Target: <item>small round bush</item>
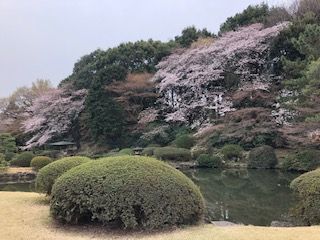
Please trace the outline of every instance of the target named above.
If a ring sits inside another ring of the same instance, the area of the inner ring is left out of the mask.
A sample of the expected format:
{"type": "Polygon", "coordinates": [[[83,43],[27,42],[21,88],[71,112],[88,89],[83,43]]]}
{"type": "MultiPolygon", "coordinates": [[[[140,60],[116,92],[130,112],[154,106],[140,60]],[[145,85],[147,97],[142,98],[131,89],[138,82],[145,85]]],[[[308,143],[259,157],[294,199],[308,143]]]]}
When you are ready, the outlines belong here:
{"type": "Polygon", "coordinates": [[[264,169],[268,169],[273,168],[277,165],[278,161],[274,149],[270,146],[265,145],[253,149],[250,151],[248,159],[248,167],[250,168],[254,168],[259,169],[257,168],[264,169]]]}
{"type": "Polygon", "coordinates": [[[33,153],[29,152],[24,152],[20,154],[15,158],[16,159],[11,160],[10,165],[14,166],[23,167],[30,167],[30,163],[33,157],[34,157],[33,153]]]}
{"type": "Polygon", "coordinates": [[[320,169],[318,169],[313,171],[303,174],[291,182],[290,186],[294,191],[297,195],[299,200],[295,213],[304,220],[307,224],[312,225],[320,225],[320,169]]]}
{"type": "Polygon", "coordinates": [[[144,156],[153,156],[154,154],[155,149],[160,148],[158,147],[147,147],[145,148],[144,148],[141,154],[144,156]]]}
{"type": "Polygon", "coordinates": [[[189,149],[180,148],[170,147],[163,147],[161,148],[156,148],[154,151],[154,156],[159,159],[162,160],[181,161],[190,161],[191,159],[191,153],[189,149]]]}
{"type": "Polygon", "coordinates": [[[174,225],[187,224],[192,224],[197,222],[202,219],[204,211],[204,202],[201,194],[197,186],[188,178],[184,174],[163,162],[157,160],[153,158],[140,156],[122,156],[118,157],[112,157],[89,162],[72,169],[58,178],[52,189],[51,202],[50,210],[54,218],[63,222],[71,223],[84,222],[98,222],[106,225],[110,224],[119,228],[142,229],[154,229],[163,228],[174,225]]]}
{"type": "Polygon", "coordinates": [[[40,169],[37,175],[36,182],[35,184],[37,192],[45,193],[49,195],[51,194],[52,187],[56,179],[62,175],[64,173],[72,168],[89,161],[90,159],[86,157],[76,156],[72,157],[66,157],[59,160],[53,162],[40,169]]]}
{"type": "Polygon", "coordinates": [[[52,159],[46,156],[36,156],[38,157],[34,157],[31,161],[30,165],[33,169],[37,171],[44,167],[45,166],[51,163],[52,161],[52,159]]]}
{"type": "Polygon", "coordinates": [[[193,147],[195,143],[195,139],[190,135],[188,134],[185,134],[178,136],[175,141],[175,145],[179,148],[182,148],[189,149],[193,147]]]}
{"type": "Polygon", "coordinates": [[[201,154],[197,159],[198,165],[199,167],[212,168],[217,168],[222,166],[222,162],[221,158],[217,155],[212,155],[214,156],[207,154],[201,154]]]}
{"type": "Polygon", "coordinates": [[[12,152],[7,152],[4,154],[5,158],[6,161],[10,161],[14,158],[16,154],[12,152]]]}
{"type": "Polygon", "coordinates": [[[129,155],[133,155],[134,153],[133,149],[129,148],[126,148],[119,151],[120,154],[129,155]]]}
{"type": "Polygon", "coordinates": [[[309,171],[314,170],[319,167],[320,167],[320,151],[318,150],[314,150],[310,149],[308,150],[303,150],[293,155],[290,155],[286,157],[281,165],[281,168],[288,171],[294,171],[305,172],[309,171]]]}
{"type": "Polygon", "coordinates": [[[222,155],[223,154],[225,160],[236,160],[236,161],[242,157],[243,148],[241,146],[234,144],[227,144],[229,145],[225,145],[221,150],[222,155]]]}

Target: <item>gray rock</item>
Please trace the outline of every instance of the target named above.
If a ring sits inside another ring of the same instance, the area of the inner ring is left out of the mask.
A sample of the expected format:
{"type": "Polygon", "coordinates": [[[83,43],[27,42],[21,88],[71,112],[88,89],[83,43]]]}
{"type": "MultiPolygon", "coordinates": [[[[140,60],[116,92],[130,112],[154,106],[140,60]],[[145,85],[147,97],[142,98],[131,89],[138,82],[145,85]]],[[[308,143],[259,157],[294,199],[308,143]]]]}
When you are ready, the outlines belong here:
{"type": "Polygon", "coordinates": [[[240,224],[232,223],[234,222],[222,221],[211,221],[211,222],[214,226],[223,227],[227,227],[240,226],[240,224]]]}
{"type": "Polygon", "coordinates": [[[270,226],[273,227],[294,227],[295,225],[293,223],[285,221],[272,221],[270,226]]]}

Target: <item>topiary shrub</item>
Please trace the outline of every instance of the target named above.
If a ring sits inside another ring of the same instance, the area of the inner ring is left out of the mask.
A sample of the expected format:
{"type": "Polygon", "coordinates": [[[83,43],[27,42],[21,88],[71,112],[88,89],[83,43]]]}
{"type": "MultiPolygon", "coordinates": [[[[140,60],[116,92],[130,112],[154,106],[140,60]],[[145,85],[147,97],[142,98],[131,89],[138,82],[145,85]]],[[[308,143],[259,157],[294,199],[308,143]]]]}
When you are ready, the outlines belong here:
{"type": "Polygon", "coordinates": [[[64,173],[72,168],[89,161],[90,159],[86,157],[76,156],[72,157],[66,157],[59,160],[53,162],[40,169],[37,175],[35,186],[37,192],[45,193],[49,195],[51,194],[51,190],[54,183],[56,179],[64,173]]]}
{"type": "Polygon", "coordinates": [[[7,161],[11,161],[13,158],[14,160],[14,158],[16,154],[12,152],[7,152],[3,155],[5,156],[5,160],[7,161]]]}
{"type": "Polygon", "coordinates": [[[222,154],[223,155],[225,160],[233,160],[238,161],[242,156],[243,148],[241,146],[234,144],[230,144],[226,145],[220,150],[222,154]]]}
{"type": "Polygon", "coordinates": [[[30,163],[33,157],[34,157],[33,153],[29,152],[24,152],[20,154],[15,158],[16,159],[11,160],[10,164],[11,166],[26,167],[30,167],[30,163]]]}
{"type": "Polygon", "coordinates": [[[153,156],[154,154],[155,149],[159,148],[161,147],[147,147],[145,148],[144,148],[141,154],[144,156],[153,156]]]}
{"type": "Polygon", "coordinates": [[[146,229],[155,229],[175,225],[195,223],[202,219],[204,211],[204,202],[201,194],[198,188],[192,181],[179,171],[164,163],[153,158],[140,156],[121,156],[102,159],[87,163],[72,169],[58,178],[52,189],[51,202],[50,210],[54,218],[63,222],[71,223],[84,222],[99,222],[105,225],[111,224],[114,226],[135,229],[139,228],[146,229]]]}
{"type": "Polygon", "coordinates": [[[191,135],[187,134],[183,134],[183,135],[178,136],[175,141],[175,145],[179,148],[182,148],[189,149],[193,147],[195,143],[195,139],[191,135]]]}
{"type": "Polygon", "coordinates": [[[264,169],[268,169],[273,168],[277,165],[278,161],[274,149],[270,146],[265,145],[253,149],[250,151],[248,159],[248,168],[254,168],[259,169],[257,168],[264,169]]]}
{"type": "Polygon", "coordinates": [[[51,163],[52,161],[52,159],[46,156],[36,156],[38,157],[34,157],[31,161],[30,165],[33,169],[37,171],[44,167],[45,166],[51,163]]]}
{"type": "Polygon", "coordinates": [[[182,148],[168,147],[163,147],[161,148],[156,148],[154,151],[154,156],[159,159],[162,160],[181,161],[190,161],[191,159],[191,154],[190,150],[182,148]]]}
{"type": "Polygon", "coordinates": [[[282,169],[288,171],[294,171],[305,172],[309,171],[314,170],[319,167],[320,167],[320,152],[319,150],[315,150],[309,149],[310,150],[305,150],[297,152],[296,154],[287,156],[282,163],[281,166],[282,169]]]}
{"type": "Polygon", "coordinates": [[[130,155],[133,155],[134,154],[133,149],[129,148],[126,148],[119,151],[120,154],[130,155]]]}
{"type": "Polygon", "coordinates": [[[320,224],[320,169],[319,169],[303,174],[291,182],[290,186],[298,196],[299,201],[296,208],[295,214],[304,220],[307,224],[312,225],[316,225],[320,224]]]}
{"type": "Polygon", "coordinates": [[[198,165],[199,167],[212,168],[217,168],[222,166],[222,162],[221,158],[217,155],[212,155],[214,156],[207,154],[201,154],[197,159],[198,165]]]}

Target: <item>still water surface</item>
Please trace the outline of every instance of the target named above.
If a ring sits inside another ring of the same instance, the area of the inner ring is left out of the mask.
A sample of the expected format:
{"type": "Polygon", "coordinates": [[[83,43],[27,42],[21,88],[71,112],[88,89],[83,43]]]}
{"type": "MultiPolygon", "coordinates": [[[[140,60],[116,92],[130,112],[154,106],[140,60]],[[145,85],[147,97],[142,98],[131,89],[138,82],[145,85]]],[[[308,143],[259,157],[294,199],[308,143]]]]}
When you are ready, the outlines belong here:
{"type": "Polygon", "coordinates": [[[267,226],[274,220],[281,220],[283,216],[287,214],[290,208],[294,206],[295,202],[292,192],[289,187],[290,182],[299,175],[293,173],[283,172],[272,170],[262,170],[230,169],[226,170],[208,169],[198,169],[185,171],[185,172],[200,188],[206,200],[208,211],[208,216],[210,220],[220,220],[229,221],[237,223],[256,225],[267,226]]]}

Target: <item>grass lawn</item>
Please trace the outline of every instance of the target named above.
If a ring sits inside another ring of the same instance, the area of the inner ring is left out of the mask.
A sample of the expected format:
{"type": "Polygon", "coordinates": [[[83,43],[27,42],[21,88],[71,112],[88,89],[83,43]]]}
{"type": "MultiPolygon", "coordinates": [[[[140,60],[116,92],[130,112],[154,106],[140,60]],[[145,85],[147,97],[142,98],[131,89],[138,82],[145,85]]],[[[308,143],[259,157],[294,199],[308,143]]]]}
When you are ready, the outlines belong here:
{"type": "Polygon", "coordinates": [[[150,233],[146,234],[140,233],[128,233],[110,232],[97,227],[68,227],[55,224],[49,216],[49,206],[44,196],[36,193],[8,192],[0,192],[0,240],[85,240],[92,239],[99,240],[103,239],[107,240],[111,239],[124,240],[130,239],[155,240],[216,240],[265,240],[269,239],[280,240],[320,240],[320,227],[275,228],[246,226],[240,227],[215,227],[211,225],[203,225],[194,227],[190,227],[164,232],[150,233]]]}

